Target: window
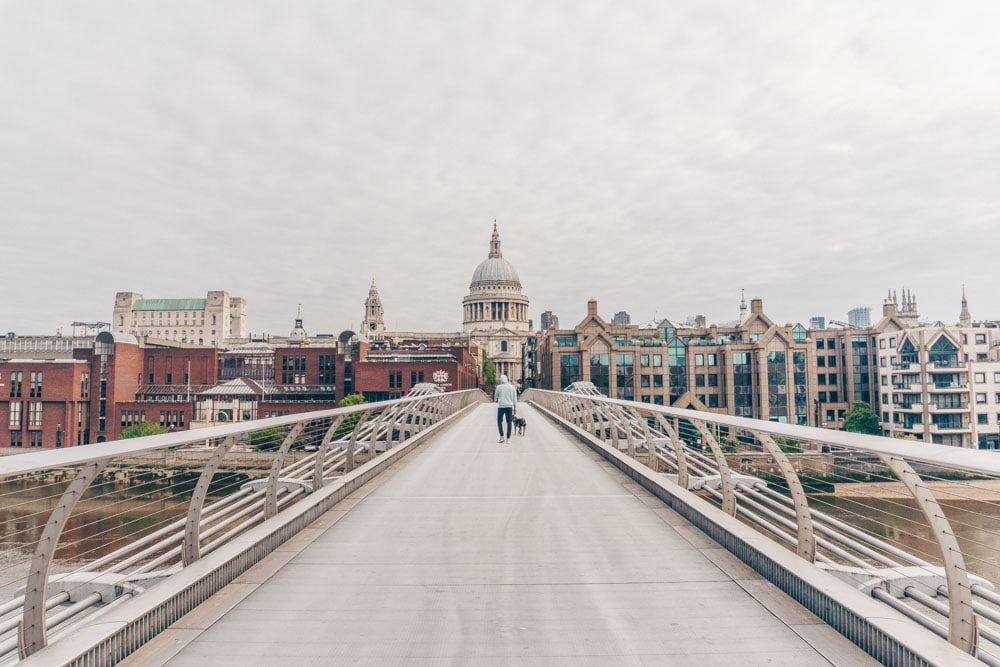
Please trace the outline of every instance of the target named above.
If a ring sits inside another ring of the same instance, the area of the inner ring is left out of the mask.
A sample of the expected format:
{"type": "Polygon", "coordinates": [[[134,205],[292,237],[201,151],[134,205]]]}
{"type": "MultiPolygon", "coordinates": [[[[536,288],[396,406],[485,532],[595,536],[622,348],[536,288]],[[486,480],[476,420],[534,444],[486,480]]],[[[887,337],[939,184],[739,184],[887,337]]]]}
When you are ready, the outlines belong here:
{"type": "Polygon", "coordinates": [[[706,379],[704,374],[695,374],[695,387],[706,387],[706,379]]]}
{"type": "Polygon", "coordinates": [[[704,355],[706,356],[706,365],[711,366],[717,366],[717,355],[713,353],[704,355]]]}
{"type": "Polygon", "coordinates": [[[10,402],[9,407],[9,428],[20,428],[22,421],[21,413],[22,409],[22,402],[10,402]]]}
{"type": "Polygon", "coordinates": [[[33,398],[37,398],[41,397],[42,385],[42,371],[30,371],[30,382],[29,397],[33,398]]]}
{"type": "Polygon", "coordinates": [[[10,431],[10,447],[23,447],[22,435],[22,431],[10,431]]]}
{"type": "Polygon", "coordinates": [[[817,367],[825,367],[826,365],[825,357],[819,356],[821,357],[817,357],[816,361],[817,367]]]}
{"type": "Polygon", "coordinates": [[[977,414],[977,424],[984,425],[988,424],[988,415],[986,414],[977,414]]]}
{"type": "Polygon", "coordinates": [[[39,401],[34,401],[29,403],[29,427],[40,427],[42,423],[42,409],[43,403],[39,401]]]}
{"type": "Polygon", "coordinates": [[[695,365],[698,366],[704,366],[705,364],[705,355],[703,354],[696,354],[695,357],[695,365]]]}
{"type": "Polygon", "coordinates": [[[652,363],[653,367],[662,367],[662,354],[652,354],[652,363]]]}
{"type": "Polygon", "coordinates": [[[640,354],[640,367],[649,367],[650,363],[650,354],[640,354]]]}
{"type": "Polygon", "coordinates": [[[32,431],[29,433],[30,447],[34,447],[38,448],[42,447],[42,431],[32,431]]]}
{"type": "Polygon", "coordinates": [[[975,402],[978,404],[985,404],[987,401],[987,395],[984,393],[975,393],[975,402]]]}
{"type": "Polygon", "coordinates": [[[974,374],[974,379],[975,383],[984,383],[985,381],[985,373],[982,373],[978,372],[974,374]]]}
{"type": "Polygon", "coordinates": [[[643,388],[647,388],[651,386],[651,382],[650,375],[640,375],[640,386],[643,388]]]}
{"type": "Polygon", "coordinates": [[[90,383],[89,382],[89,373],[83,372],[85,373],[81,373],[81,381],[80,398],[88,398],[89,396],[90,383]]]}
{"type": "Polygon", "coordinates": [[[501,352],[505,352],[508,351],[508,342],[506,341],[501,341],[500,344],[500,348],[501,352]]]}
{"type": "Polygon", "coordinates": [[[22,395],[22,391],[23,371],[14,371],[10,373],[9,381],[10,379],[10,385],[9,396],[13,398],[20,398],[22,395]]]}
{"type": "Polygon", "coordinates": [[[817,339],[816,341],[816,345],[817,349],[824,349],[824,339],[817,339]]]}
{"type": "Polygon", "coordinates": [[[895,338],[890,338],[889,341],[889,348],[892,349],[896,348],[896,342],[897,342],[895,338]]]}
{"type": "Polygon", "coordinates": [[[718,387],[718,374],[713,373],[706,376],[707,380],[707,386],[712,387],[718,387]]]}
{"type": "Polygon", "coordinates": [[[171,386],[172,382],[172,373],[167,372],[169,373],[166,373],[166,384],[171,386]]]}
{"type": "Polygon", "coordinates": [[[985,344],[986,342],[986,334],[984,333],[979,333],[975,334],[975,343],[978,344],[985,344]]]}

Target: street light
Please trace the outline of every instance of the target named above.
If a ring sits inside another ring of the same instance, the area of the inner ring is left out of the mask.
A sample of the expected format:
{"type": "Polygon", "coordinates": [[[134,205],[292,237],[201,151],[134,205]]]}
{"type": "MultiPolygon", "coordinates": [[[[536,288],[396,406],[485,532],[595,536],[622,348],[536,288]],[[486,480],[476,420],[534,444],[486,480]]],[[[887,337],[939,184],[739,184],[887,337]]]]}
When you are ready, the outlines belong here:
{"type": "Polygon", "coordinates": [[[57,423],[56,440],[56,447],[58,448],[62,446],[62,428],[61,423],[57,423]]]}

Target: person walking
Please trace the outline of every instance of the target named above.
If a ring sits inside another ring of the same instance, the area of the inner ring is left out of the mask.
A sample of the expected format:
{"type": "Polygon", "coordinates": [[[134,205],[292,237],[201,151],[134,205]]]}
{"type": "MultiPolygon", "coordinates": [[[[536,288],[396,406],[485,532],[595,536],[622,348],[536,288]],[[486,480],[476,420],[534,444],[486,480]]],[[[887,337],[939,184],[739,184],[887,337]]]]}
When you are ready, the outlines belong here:
{"type": "Polygon", "coordinates": [[[508,381],[508,377],[505,374],[500,376],[500,383],[495,387],[494,394],[494,399],[498,406],[497,415],[497,425],[500,437],[499,442],[509,444],[512,428],[513,414],[516,408],[517,398],[517,392],[515,387],[508,381]],[[506,422],[506,437],[504,431],[504,422],[506,422]]]}

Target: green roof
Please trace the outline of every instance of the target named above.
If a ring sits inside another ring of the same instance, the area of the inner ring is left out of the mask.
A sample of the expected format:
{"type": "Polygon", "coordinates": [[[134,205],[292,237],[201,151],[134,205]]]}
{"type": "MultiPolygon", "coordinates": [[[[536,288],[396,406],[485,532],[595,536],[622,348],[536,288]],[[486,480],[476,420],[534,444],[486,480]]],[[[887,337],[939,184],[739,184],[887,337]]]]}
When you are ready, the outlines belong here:
{"type": "Polygon", "coordinates": [[[207,299],[141,299],[137,300],[133,308],[134,311],[203,311],[206,307],[207,299]]]}

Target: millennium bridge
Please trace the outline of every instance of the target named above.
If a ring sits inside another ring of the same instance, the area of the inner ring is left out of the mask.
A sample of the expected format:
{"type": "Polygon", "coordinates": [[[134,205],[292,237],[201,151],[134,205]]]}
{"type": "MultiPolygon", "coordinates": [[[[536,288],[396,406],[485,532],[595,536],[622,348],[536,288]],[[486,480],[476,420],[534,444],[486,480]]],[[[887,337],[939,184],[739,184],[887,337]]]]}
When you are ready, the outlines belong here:
{"type": "Polygon", "coordinates": [[[995,590],[1000,538],[975,520],[995,513],[1000,464],[997,454],[610,399],[583,383],[561,392],[527,390],[518,403],[527,430],[507,444],[497,442],[494,408],[481,390],[446,393],[424,384],[403,399],[114,442],[0,458],[0,505],[7,513],[0,556],[0,665],[265,665],[269,664],[796,665],[1000,665],[1000,595],[995,590]],[[879,507],[822,489],[818,480],[857,481],[853,488],[882,490],[879,507]]]}

